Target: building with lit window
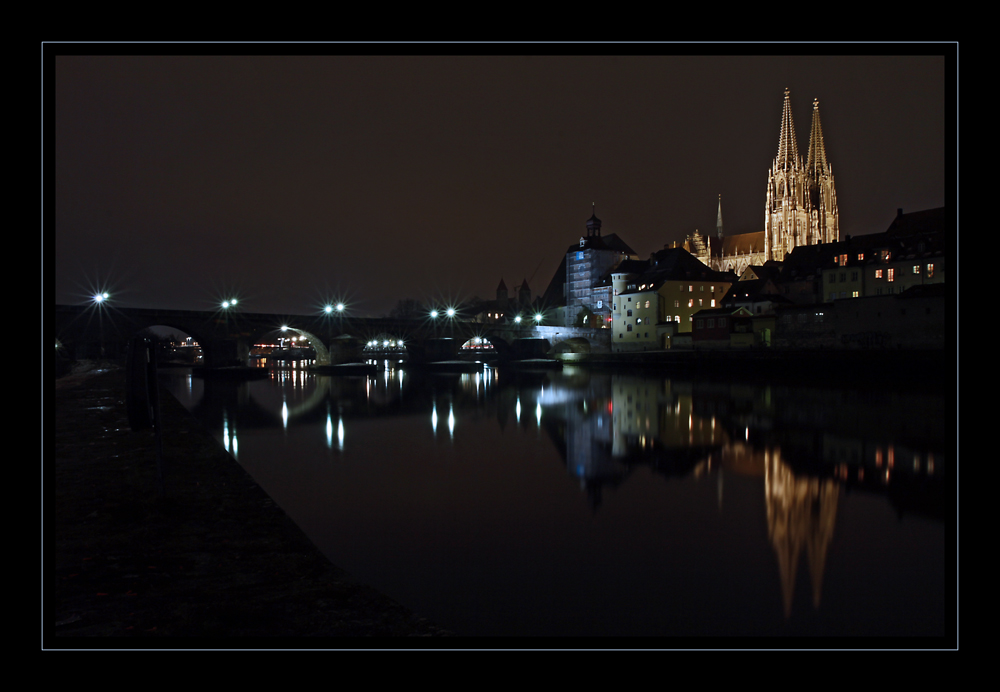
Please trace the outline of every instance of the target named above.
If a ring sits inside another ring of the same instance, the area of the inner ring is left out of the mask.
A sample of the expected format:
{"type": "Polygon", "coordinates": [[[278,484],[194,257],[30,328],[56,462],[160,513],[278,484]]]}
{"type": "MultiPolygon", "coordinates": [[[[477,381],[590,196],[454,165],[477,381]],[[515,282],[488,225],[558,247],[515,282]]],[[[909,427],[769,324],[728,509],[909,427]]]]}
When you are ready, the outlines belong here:
{"type": "Polygon", "coordinates": [[[842,241],[824,246],[820,258],[822,265],[822,287],[819,292],[821,302],[831,302],[842,299],[899,294],[912,287],[945,282],[945,263],[946,217],[944,207],[906,214],[900,209],[886,232],[846,238],[842,241]]]}
{"type": "Polygon", "coordinates": [[[543,296],[542,302],[548,311],[554,312],[562,308],[562,319],[554,322],[569,326],[576,326],[583,312],[584,326],[600,328],[611,326],[611,308],[609,302],[611,295],[610,285],[606,280],[610,272],[624,260],[638,260],[638,254],[615,234],[601,235],[602,221],[593,213],[586,223],[586,235],[580,237],[579,242],[569,247],[560,266],[543,296]]]}
{"type": "MultiPolygon", "coordinates": [[[[655,252],[640,271],[612,271],[613,285],[612,310],[612,351],[658,350],[669,347],[669,337],[674,334],[691,332],[693,315],[702,309],[720,307],[722,299],[737,279],[733,273],[714,271],[682,248],[674,247],[655,252]]],[[[628,269],[639,269],[633,263],[628,269]]]]}

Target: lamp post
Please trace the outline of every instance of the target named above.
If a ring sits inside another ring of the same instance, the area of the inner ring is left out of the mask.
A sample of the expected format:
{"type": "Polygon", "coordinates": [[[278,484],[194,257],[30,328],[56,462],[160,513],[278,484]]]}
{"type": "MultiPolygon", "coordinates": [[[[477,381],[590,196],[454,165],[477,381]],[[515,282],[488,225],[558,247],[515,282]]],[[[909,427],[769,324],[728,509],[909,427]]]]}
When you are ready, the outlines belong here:
{"type": "Polygon", "coordinates": [[[109,299],[109,295],[107,292],[104,292],[93,295],[93,301],[98,310],[99,334],[99,357],[103,359],[105,356],[105,349],[103,335],[103,312],[102,308],[104,303],[109,299]]]}

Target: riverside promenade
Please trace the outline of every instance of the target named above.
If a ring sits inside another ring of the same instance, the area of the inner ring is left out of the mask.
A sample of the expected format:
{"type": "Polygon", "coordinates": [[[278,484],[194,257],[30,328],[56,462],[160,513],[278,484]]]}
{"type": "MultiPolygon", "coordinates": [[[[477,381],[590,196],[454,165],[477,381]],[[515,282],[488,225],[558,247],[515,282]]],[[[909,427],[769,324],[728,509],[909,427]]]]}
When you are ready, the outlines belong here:
{"type": "Polygon", "coordinates": [[[42,615],[43,649],[188,648],[202,649],[283,648],[438,648],[421,638],[447,636],[451,634],[354,579],[331,563],[207,431],[166,392],[160,395],[162,422],[162,482],[158,470],[155,436],[151,431],[131,431],[126,418],[123,369],[98,367],[57,379],[49,401],[43,401],[43,586],[42,615]]]}

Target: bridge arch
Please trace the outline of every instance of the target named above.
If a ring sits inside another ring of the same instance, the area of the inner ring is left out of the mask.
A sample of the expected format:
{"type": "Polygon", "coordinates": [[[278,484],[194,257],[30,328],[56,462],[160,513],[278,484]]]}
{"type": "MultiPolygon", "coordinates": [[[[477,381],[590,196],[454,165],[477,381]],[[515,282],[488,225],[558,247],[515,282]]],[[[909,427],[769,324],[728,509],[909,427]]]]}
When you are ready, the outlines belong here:
{"type": "Polygon", "coordinates": [[[251,344],[256,342],[271,334],[293,334],[306,339],[307,343],[316,353],[316,361],[317,365],[326,365],[330,364],[330,352],[327,346],[319,336],[307,330],[289,326],[282,326],[282,327],[263,330],[257,330],[251,333],[252,339],[251,344]]]}

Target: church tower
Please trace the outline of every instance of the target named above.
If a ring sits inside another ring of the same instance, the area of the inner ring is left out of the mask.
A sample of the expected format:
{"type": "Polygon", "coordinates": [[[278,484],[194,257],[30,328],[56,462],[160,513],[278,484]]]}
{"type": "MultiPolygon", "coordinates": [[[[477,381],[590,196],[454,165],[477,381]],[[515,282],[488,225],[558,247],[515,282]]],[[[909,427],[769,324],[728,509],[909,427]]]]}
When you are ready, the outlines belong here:
{"type": "Polygon", "coordinates": [[[788,89],[784,93],[784,100],[778,151],[768,176],[765,217],[765,252],[767,259],[780,261],[797,246],[839,241],[839,224],[832,170],[827,160],[819,116],[818,101],[814,101],[812,125],[807,160],[803,161],[798,151],[788,89]]]}
{"type": "Polygon", "coordinates": [[[827,161],[819,113],[818,100],[814,99],[812,123],[806,169],[809,189],[809,203],[811,218],[811,228],[814,235],[808,244],[839,242],[839,220],[833,176],[831,167],[827,161]]]}

